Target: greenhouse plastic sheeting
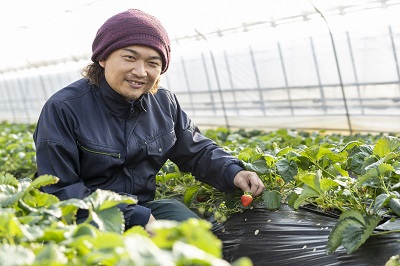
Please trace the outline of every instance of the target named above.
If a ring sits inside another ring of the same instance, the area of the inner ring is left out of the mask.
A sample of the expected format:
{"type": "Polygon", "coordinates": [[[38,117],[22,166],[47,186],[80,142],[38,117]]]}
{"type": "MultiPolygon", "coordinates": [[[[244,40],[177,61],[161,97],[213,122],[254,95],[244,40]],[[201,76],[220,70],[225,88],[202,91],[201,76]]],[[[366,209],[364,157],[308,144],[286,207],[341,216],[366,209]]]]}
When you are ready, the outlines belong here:
{"type": "Polygon", "coordinates": [[[315,266],[322,265],[349,265],[353,266],[364,265],[372,266],[385,264],[391,257],[400,253],[400,234],[394,233],[369,237],[365,243],[358,249],[349,255],[341,245],[334,253],[326,254],[326,247],[330,231],[337,221],[336,217],[308,209],[301,208],[296,211],[285,205],[278,210],[269,210],[261,208],[248,209],[241,213],[234,214],[222,225],[214,229],[214,233],[222,240],[224,259],[231,262],[241,257],[249,257],[255,266],[262,265],[311,265],[315,266]]]}

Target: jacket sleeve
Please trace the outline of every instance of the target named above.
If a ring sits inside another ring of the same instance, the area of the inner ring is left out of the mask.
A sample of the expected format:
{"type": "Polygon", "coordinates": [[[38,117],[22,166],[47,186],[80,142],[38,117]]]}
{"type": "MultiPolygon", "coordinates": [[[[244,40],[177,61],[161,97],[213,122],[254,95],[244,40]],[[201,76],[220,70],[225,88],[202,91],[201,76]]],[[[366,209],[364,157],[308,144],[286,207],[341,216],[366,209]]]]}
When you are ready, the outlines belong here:
{"type": "Polygon", "coordinates": [[[175,127],[177,137],[177,141],[170,160],[177,164],[180,170],[186,172],[191,172],[197,180],[204,182],[214,187],[219,190],[229,192],[238,189],[233,183],[233,179],[237,172],[243,170],[241,161],[230,154],[212,140],[201,134],[199,129],[191,120],[185,112],[181,109],[177,99],[174,96],[175,108],[176,106],[175,127]]]}
{"type": "Polygon", "coordinates": [[[78,176],[80,167],[79,160],[79,154],[74,133],[74,124],[63,108],[59,103],[51,102],[47,102],[44,106],[40,115],[34,135],[34,139],[36,147],[36,153],[38,172],[38,176],[46,174],[52,175],[59,178],[58,183],[48,186],[42,187],[42,190],[47,193],[53,194],[61,200],[65,200],[71,198],[75,198],[82,199],[92,193],[84,184],[82,179],[78,176]]]}
{"type": "MultiPolygon", "coordinates": [[[[61,104],[49,101],[44,105],[33,136],[36,147],[36,156],[37,160],[38,176],[46,174],[52,175],[59,178],[58,183],[52,185],[41,187],[42,191],[56,196],[61,200],[72,198],[82,199],[90,195],[92,191],[86,187],[80,175],[80,166],[79,153],[74,132],[74,124],[73,120],[64,109],[61,104]]],[[[124,213],[125,223],[128,228],[134,225],[145,225],[149,219],[150,215],[150,209],[137,205],[120,204],[119,208],[124,213]]],[[[77,216],[77,220],[83,221],[88,215],[87,211],[83,210],[79,210],[77,216]]]]}

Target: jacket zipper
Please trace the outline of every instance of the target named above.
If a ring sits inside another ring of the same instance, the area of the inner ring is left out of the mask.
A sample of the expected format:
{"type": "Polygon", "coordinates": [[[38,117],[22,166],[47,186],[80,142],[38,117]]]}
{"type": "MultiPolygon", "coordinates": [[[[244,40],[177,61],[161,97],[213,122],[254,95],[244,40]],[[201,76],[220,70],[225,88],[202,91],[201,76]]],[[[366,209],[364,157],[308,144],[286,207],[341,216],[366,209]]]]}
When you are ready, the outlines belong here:
{"type": "Polygon", "coordinates": [[[134,112],[134,102],[131,102],[130,105],[130,113],[133,114],[134,112]]]}
{"type": "Polygon", "coordinates": [[[101,155],[105,155],[118,158],[120,159],[121,158],[121,154],[119,153],[111,153],[95,151],[87,148],[83,146],[78,142],[77,141],[77,145],[83,149],[84,150],[88,152],[101,155]]]}

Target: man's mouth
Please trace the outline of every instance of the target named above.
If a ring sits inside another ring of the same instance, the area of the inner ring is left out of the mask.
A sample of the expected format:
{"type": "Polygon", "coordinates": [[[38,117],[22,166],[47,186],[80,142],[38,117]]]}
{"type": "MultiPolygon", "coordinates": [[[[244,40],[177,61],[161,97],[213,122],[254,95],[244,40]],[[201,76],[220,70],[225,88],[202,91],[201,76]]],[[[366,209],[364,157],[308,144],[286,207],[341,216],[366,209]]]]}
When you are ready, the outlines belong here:
{"type": "Polygon", "coordinates": [[[127,80],[130,84],[135,85],[141,85],[145,84],[145,82],[132,80],[127,80]]]}
{"type": "Polygon", "coordinates": [[[130,85],[130,86],[134,88],[139,88],[141,87],[146,83],[142,81],[128,80],[127,81],[130,85]]]}

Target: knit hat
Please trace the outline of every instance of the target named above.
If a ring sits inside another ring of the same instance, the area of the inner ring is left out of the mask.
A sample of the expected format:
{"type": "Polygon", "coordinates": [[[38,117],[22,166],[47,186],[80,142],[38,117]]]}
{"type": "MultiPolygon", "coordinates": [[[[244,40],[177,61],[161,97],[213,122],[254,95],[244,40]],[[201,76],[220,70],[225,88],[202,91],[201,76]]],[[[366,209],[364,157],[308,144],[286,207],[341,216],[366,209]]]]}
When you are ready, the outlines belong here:
{"type": "Polygon", "coordinates": [[[163,64],[161,74],[165,72],[168,68],[170,59],[170,41],[166,31],[157,18],[142,11],[137,9],[129,9],[129,10],[116,14],[107,20],[100,28],[97,33],[92,45],[92,54],[91,58],[93,62],[96,62],[104,60],[114,51],[132,45],[144,45],[152,48],[158,51],[162,58],[163,64]]]}

